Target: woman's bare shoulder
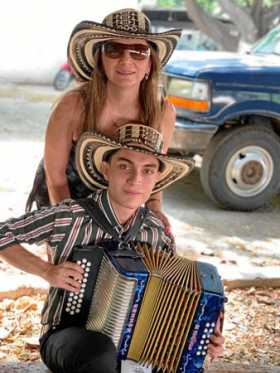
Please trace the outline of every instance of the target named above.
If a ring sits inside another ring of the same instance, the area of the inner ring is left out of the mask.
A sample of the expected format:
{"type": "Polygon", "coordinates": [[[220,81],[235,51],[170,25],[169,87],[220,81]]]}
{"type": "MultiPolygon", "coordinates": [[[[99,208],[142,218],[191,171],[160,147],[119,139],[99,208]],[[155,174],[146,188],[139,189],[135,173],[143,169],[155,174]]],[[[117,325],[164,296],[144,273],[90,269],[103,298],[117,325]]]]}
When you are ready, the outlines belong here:
{"type": "Polygon", "coordinates": [[[77,132],[82,125],[84,120],[84,115],[85,111],[84,102],[83,98],[80,92],[76,90],[73,90],[66,93],[57,103],[53,109],[49,121],[48,127],[51,129],[55,127],[59,127],[61,129],[58,131],[66,131],[71,130],[71,132],[77,132]]]}
{"type": "Polygon", "coordinates": [[[79,111],[83,111],[84,109],[84,100],[81,92],[77,90],[71,90],[64,94],[56,104],[54,108],[53,112],[57,111],[61,111],[67,110],[68,113],[71,112],[78,110],[79,111]]]}
{"type": "Polygon", "coordinates": [[[68,141],[76,140],[79,136],[81,132],[83,126],[84,118],[84,105],[82,96],[80,92],[76,90],[74,90],[66,93],[59,101],[55,106],[50,116],[46,134],[48,138],[53,138],[57,136],[61,137],[61,136],[69,139],[68,141]]]}

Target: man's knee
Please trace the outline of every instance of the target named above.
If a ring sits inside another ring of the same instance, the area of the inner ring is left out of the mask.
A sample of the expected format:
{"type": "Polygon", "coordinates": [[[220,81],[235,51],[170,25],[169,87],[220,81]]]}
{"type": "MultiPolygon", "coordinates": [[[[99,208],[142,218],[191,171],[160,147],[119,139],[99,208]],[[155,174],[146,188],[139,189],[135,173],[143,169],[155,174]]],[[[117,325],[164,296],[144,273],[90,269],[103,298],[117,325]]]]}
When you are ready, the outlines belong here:
{"type": "Polygon", "coordinates": [[[57,332],[50,336],[45,343],[41,350],[42,357],[47,366],[55,373],[116,373],[117,356],[116,349],[111,339],[107,336],[101,333],[97,332],[88,331],[82,328],[71,327],[57,332]]]}
{"type": "Polygon", "coordinates": [[[101,334],[97,333],[91,336],[93,343],[90,343],[90,336],[87,341],[87,344],[84,348],[84,353],[79,356],[83,359],[83,363],[79,371],[81,373],[117,373],[117,354],[115,346],[110,338],[101,334]]]}
{"type": "Polygon", "coordinates": [[[117,373],[117,362],[116,353],[112,351],[110,352],[107,351],[102,354],[98,356],[93,357],[89,358],[89,360],[83,364],[79,370],[79,373],[117,373]]]}

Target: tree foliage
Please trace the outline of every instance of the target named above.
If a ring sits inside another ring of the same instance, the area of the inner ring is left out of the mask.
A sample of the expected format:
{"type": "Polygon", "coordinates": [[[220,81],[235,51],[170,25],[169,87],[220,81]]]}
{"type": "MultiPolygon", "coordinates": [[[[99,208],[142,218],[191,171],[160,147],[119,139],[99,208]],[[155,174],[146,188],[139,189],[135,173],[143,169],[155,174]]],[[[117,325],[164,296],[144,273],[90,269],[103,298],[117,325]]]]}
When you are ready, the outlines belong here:
{"type": "Polygon", "coordinates": [[[158,0],[158,6],[171,8],[178,7],[185,7],[189,16],[193,21],[196,27],[214,39],[223,49],[234,51],[238,49],[240,42],[251,44],[270,30],[274,26],[280,22],[280,0],[158,0]],[[225,22],[222,20],[228,20],[229,22],[225,22]]]}

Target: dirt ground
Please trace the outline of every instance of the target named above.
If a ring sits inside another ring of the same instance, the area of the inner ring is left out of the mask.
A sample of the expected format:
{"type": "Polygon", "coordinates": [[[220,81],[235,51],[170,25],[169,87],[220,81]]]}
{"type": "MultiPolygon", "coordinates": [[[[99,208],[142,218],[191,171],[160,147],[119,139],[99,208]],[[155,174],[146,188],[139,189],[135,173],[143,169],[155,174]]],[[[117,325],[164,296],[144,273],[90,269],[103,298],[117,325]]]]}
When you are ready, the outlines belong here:
{"type": "MultiPolygon", "coordinates": [[[[243,361],[280,366],[279,349],[280,294],[278,290],[267,289],[262,294],[252,286],[244,291],[238,290],[231,292],[230,287],[248,285],[248,281],[255,280],[259,278],[270,283],[279,278],[280,258],[280,239],[279,228],[280,196],[276,197],[271,204],[257,211],[249,213],[220,210],[211,203],[203,193],[199,179],[199,168],[192,174],[164,192],[164,209],[171,221],[179,253],[193,259],[205,261],[215,264],[227,286],[229,298],[229,312],[225,327],[225,332],[228,339],[226,361],[243,361]],[[250,355],[246,354],[246,350],[251,349],[250,355]],[[269,345],[272,352],[268,354],[269,345]]],[[[0,87],[0,221],[23,213],[26,199],[31,186],[35,170],[43,152],[44,133],[51,108],[60,95],[49,87],[13,86],[5,84],[0,87]]],[[[0,293],[23,284],[30,283],[40,288],[47,285],[0,263],[0,293]]],[[[2,302],[0,310],[4,307],[2,302]]]]}

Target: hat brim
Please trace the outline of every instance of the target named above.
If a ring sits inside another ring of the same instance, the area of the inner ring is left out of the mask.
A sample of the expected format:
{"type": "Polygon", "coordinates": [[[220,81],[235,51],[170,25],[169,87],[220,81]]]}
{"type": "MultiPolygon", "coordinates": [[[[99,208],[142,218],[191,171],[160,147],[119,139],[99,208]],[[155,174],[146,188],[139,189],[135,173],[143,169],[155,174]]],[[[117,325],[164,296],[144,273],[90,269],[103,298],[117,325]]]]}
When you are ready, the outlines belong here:
{"type": "Polygon", "coordinates": [[[160,173],[160,176],[153,189],[152,193],[159,192],[190,173],[194,167],[194,161],[191,159],[181,159],[177,157],[170,157],[170,156],[157,153],[152,153],[144,148],[137,148],[123,145],[101,135],[89,132],[85,132],[80,138],[77,144],[76,151],[76,165],[78,173],[81,179],[88,188],[92,190],[101,189],[105,189],[109,186],[102,173],[101,166],[104,155],[109,151],[124,149],[135,151],[146,154],[151,154],[161,161],[163,165],[163,169],[160,173]]]}
{"type": "Polygon", "coordinates": [[[96,44],[100,42],[123,38],[143,39],[156,45],[159,55],[161,67],[166,64],[174,50],[181,35],[181,29],[175,29],[160,33],[137,33],[122,31],[118,31],[110,27],[91,21],[81,21],[74,29],[70,37],[68,45],[68,56],[69,62],[80,78],[90,81],[94,67],[93,49],[96,44]]]}

